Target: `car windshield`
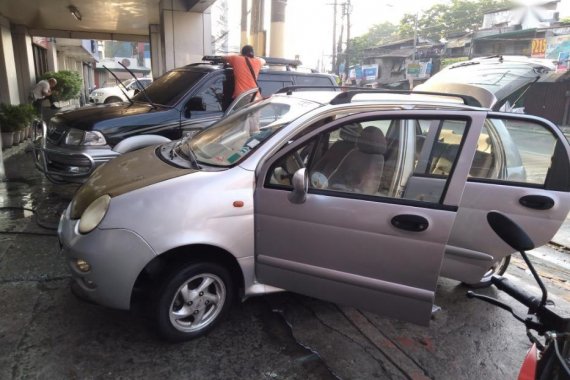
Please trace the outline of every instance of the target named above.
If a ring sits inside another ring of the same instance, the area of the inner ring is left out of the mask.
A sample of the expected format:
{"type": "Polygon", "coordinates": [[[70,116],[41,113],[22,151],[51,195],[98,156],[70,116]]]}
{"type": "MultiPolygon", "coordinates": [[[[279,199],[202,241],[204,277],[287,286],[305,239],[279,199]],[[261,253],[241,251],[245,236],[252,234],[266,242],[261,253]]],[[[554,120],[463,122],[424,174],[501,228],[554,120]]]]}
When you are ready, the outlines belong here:
{"type": "Polygon", "coordinates": [[[195,159],[200,164],[223,167],[233,166],[241,161],[245,156],[263,143],[266,139],[285,126],[302,115],[318,107],[319,103],[290,97],[273,97],[267,100],[249,106],[227,117],[190,139],[184,141],[176,147],[176,153],[180,156],[189,160],[195,159]]]}
{"type": "MultiPolygon", "coordinates": [[[[174,106],[189,90],[207,73],[187,70],[175,70],[167,73],[151,83],[145,90],[146,94],[153,103],[161,105],[174,106]]],[[[144,92],[141,92],[133,97],[133,101],[144,102],[148,102],[144,92]]]]}

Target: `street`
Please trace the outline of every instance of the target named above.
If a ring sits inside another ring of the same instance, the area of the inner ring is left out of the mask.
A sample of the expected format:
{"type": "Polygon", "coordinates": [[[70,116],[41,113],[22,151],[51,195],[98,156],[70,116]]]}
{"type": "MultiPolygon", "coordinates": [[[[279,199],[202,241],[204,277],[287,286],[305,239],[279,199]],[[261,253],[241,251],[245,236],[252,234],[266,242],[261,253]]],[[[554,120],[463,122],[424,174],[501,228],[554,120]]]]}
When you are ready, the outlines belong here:
{"type": "MultiPolygon", "coordinates": [[[[80,301],[70,291],[67,269],[61,256],[55,231],[60,210],[70,201],[76,185],[52,186],[31,166],[31,153],[19,153],[6,161],[7,180],[0,190],[2,206],[0,236],[0,296],[4,301],[0,318],[0,379],[50,378],[145,378],[226,379],[425,379],[515,379],[529,344],[524,327],[505,311],[480,301],[466,298],[467,288],[455,281],[440,279],[435,303],[441,310],[434,312],[429,328],[384,318],[375,314],[290,293],[282,293],[250,299],[234,308],[229,318],[205,337],[181,344],[171,344],[159,340],[152,330],[150,321],[127,312],[112,310],[80,301]]],[[[570,256],[550,246],[533,250],[532,255],[558,309],[570,313],[570,256]]],[[[516,256],[507,272],[508,277],[525,288],[537,289],[521,258],[516,256]]],[[[493,288],[479,290],[514,305],[513,301],[493,288]]]]}

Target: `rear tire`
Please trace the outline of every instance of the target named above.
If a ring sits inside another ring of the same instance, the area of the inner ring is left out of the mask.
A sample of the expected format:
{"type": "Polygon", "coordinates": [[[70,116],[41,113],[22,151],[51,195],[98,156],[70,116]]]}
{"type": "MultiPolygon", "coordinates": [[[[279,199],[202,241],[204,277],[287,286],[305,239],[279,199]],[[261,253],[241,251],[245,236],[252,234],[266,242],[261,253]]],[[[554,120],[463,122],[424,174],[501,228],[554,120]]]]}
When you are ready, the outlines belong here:
{"type": "Polygon", "coordinates": [[[207,333],[217,325],[228,313],[235,298],[235,288],[229,271],[221,265],[214,263],[190,263],[171,273],[165,279],[157,292],[154,305],[156,326],[161,337],[167,340],[176,342],[194,339],[207,333]]]}
{"type": "Polygon", "coordinates": [[[465,283],[468,287],[477,289],[478,288],[483,288],[487,287],[491,285],[491,279],[493,275],[503,275],[507,269],[511,258],[511,254],[494,263],[489,269],[478,283],[470,284],[465,283]]]}

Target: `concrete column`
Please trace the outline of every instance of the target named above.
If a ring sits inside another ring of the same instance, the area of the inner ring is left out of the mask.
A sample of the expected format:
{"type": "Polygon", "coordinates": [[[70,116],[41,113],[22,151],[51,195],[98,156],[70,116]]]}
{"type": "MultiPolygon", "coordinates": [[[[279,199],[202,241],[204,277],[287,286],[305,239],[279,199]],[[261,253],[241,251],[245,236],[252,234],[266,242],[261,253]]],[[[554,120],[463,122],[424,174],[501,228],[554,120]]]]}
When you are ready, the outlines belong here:
{"type": "Polygon", "coordinates": [[[241,26],[240,43],[240,47],[243,47],[245,45],[249,44],[248,33],[247,10],[248,0],[242,0],[241,5],[241,26]]]}
{"type": "Polygon", "coordinates": [[[285,48],[284,44],[285,28],[286,0],[272,0],[271,7],[271,21],[270,44],[269,52],[272,57],[278,57],[285,58],[285,48]]]}
{"type": "Polygon", "coordinates": [[[47,59],[48,71],[52,72],[56,72],[59,71],[59,65],[57,52],[56,48],[56,44],[52,38],[48,43],[47,54],[47,59]]]}
{"type": "Polygon", "coordinates": [[[12,35],[9,21],[0,15],[0,102],[11,104],[20,104],[20,98],[15,59],[12,35]]]}
{"type": "Polygon", "coordinates": [[[161,16],[161,29],[160,29],[162,49],[164,58],[164,70],[166,71],[192,63],[200,61],[202,56],[211,54],[211,15],[209,9],[203,12],[191,12],[186,10],[186,3],[182,0],[161,0],[160,4],[161,16]]]}
{"type": "Polygon", "coordinates": [[[255,55],[262,56],[266,55],[265,46],[264,15],[264,0],[252,0],[251,21],[251,31],[250,40],[255,52],[255,55]]]}
{"type": "Polygon", "coordinates": [[[160,30],[160,25],[156,24],[150,24],[149,27],[150,47],[151,57],[151,61],[152,77],[157,78],[165,72],[164,65],[164,54],[160,30]]]}
{"type": "Polygon", "coordinates": [[[26,27],[22,25],[17,25],[12,28],[12,34],[15,58],[18,84],[19,84],[20,103],[25,103],[29,101],[29,94],[36,81],[34,61],[32,46],[32,40],[26,27]]]}

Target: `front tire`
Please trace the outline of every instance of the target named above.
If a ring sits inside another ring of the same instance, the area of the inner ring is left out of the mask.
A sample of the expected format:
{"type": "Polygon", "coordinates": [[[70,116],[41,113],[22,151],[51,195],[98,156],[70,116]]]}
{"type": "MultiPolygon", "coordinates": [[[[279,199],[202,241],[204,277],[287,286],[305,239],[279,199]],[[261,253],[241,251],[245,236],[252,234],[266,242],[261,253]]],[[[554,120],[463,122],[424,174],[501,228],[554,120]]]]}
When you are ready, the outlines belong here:
{"type": "Polygon", "coordinates": [[[104,104],[108,104],[116,102],[120,102],[124,101],[119,97],[113,96],[110,97],[105,99],[104,104]]]}
{"type": "Polygon", "coordinates": [[[235,288],[230,273],[221,265],[213,263],[191,263],[172,273],[167,277],[158,291],[155,303],[156,321],[158,332],[164,338],[171,341],[183,341],[193,339],[205,334],[213,328],[227,315],[235,297],[235,288]]]}

